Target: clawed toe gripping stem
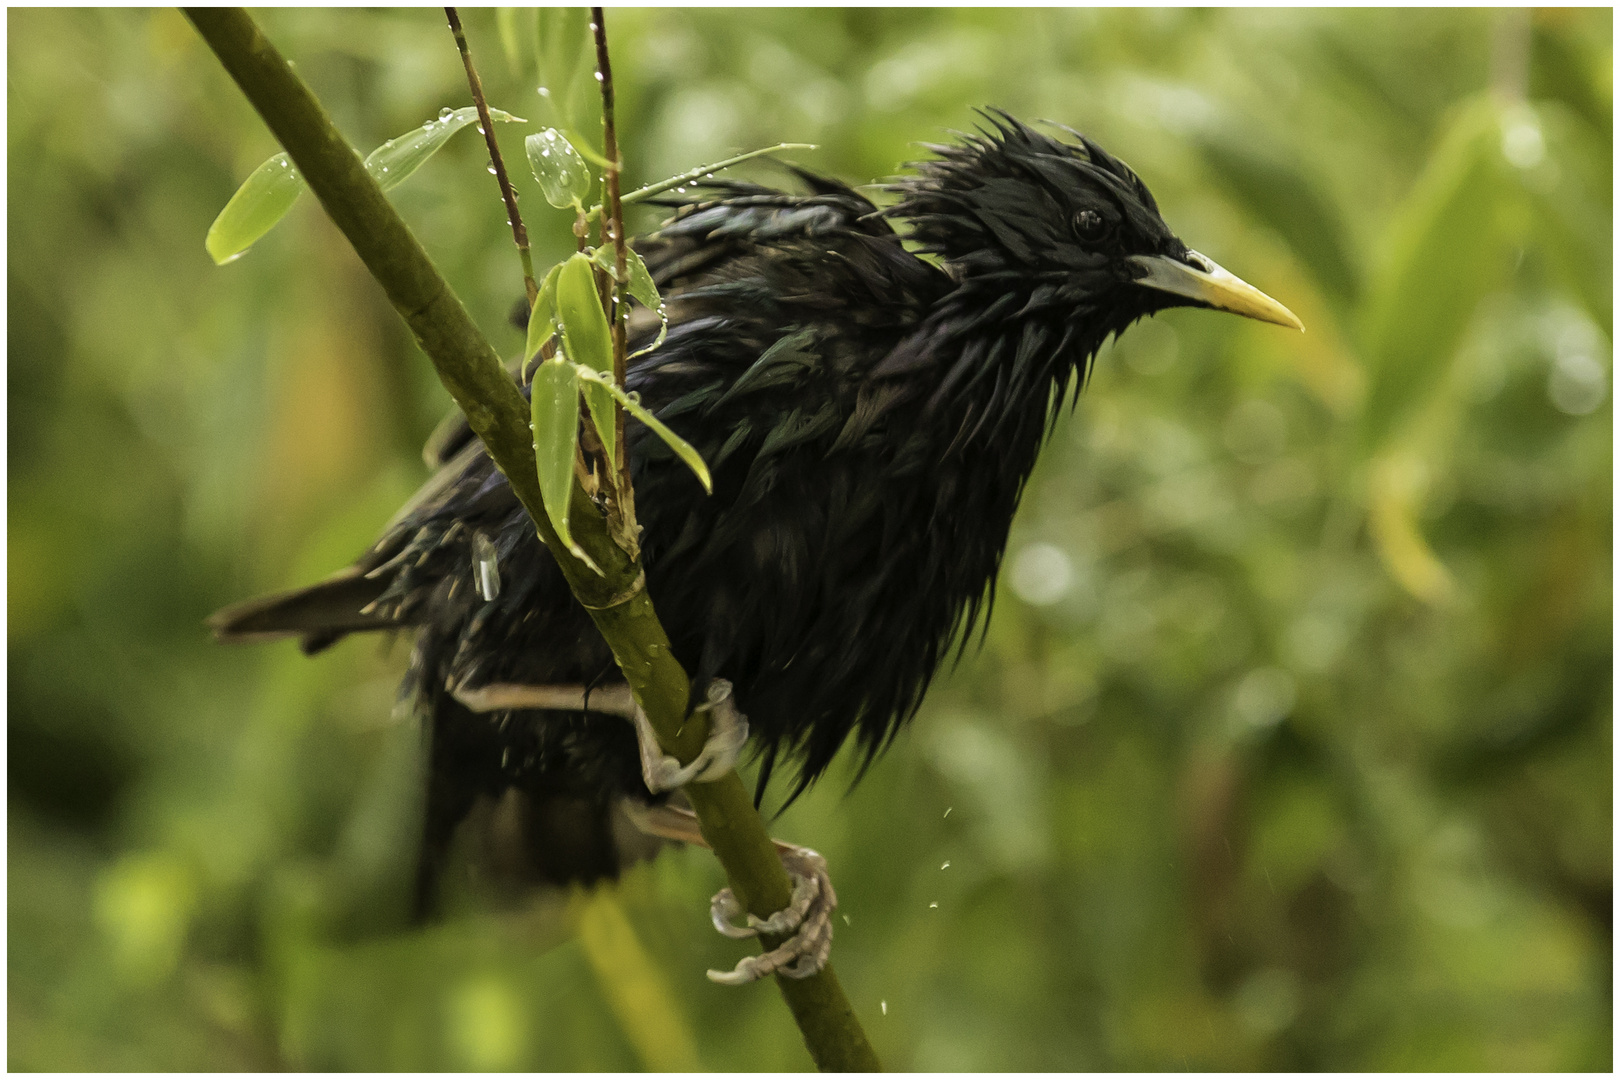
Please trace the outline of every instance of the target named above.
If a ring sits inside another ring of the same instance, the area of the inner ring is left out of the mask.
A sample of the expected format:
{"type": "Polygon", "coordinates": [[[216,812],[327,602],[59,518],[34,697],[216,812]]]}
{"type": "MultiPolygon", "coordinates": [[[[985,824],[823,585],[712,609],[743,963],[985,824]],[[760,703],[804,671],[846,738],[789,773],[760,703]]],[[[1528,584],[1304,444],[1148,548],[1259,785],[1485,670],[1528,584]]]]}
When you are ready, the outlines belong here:
{"type": "Polygon", "coordinates": [[[790,905],[764,920],[749,913],[746,926],[737,926],[731,921],[744,913],[729,887],[719,891],[711,902],[711,917],[717,931],[733,939],[794,933],[777,948],[741,960],[731,972],[708,970],[708,979],[723,985],[742,985],[774,973],[801,980],[819,972],[826,964],[832,941],[831,915],[838,903],[824,858],[811,849],[778,843],[784,865],[795,884],[790,905]]]}
{"type": "Polygon", "coordinates": [[[749,732],[747,720],[736,708],[732,696],[732,683],[723,679],[714,679],[709,684],[705,703],[698,705],[693,711],[709,713],[709,732],[704,747],[692,762],[684,766],[676,759],[663,751],[647,717],[638,704],[633,715],[641,756],[643,776],[649,790],[656,794],[682,787],[689,783],[717,780],[733,769],[747,741],[749,732]]]}

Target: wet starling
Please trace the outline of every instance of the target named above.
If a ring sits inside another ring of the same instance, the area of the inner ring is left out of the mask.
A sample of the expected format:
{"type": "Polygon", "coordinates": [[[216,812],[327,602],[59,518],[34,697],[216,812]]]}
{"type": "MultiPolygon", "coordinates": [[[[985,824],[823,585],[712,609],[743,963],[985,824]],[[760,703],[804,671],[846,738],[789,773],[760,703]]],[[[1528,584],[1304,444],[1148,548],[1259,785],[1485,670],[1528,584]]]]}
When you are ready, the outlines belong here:
{"type": "MultiPolygon", "coordinates": [[[[799,171],[804,194],[721,180],[699,187],[660,230],[636,243],[670,306],[668,339],[630,365],[627,386],[703,455],[715,479],[711,497],[659,439],[632,423],[629,441],[648,588],[680,660],[700,688],[729,679],[761,760],[760,791],[780,761],[797,763],[795,795],[823,772],[851,734],[867,763],[914,713],[951,643],[986,616],[1018,499],[1067,391],[1083,386],[1097,349],[1136,320],[1173,306],[1211,307],[1298,328],[1288,310],[1188,248],[1165,224],[1147,187],[1127,166],[1075,131],[1054,138],[994,111],[981,132],[962,139],[887,188],[898,199],[884,210],[842,183],[799,171]]],[[[352,567],[309,588],[239,604],[213,617],[217,635],[230,640],[296,635],[311,654],[352,632],[409,628],[416,636],[407,683],[429,725],[430,770],[417,905],[426,912],[453,831],[479,799],[521,798],[528,856],[543,879],[585,881],[615,873],[621,856],[610,818],[616,801],[658,802],[643,782],[634,729],[586,699],[564,708],[508,708],[478,691],[497,686],[591,688],[602,703],[624,693],[614,661],[501,475],[463,425],[434,449],[438,471],[352,567]]]]}

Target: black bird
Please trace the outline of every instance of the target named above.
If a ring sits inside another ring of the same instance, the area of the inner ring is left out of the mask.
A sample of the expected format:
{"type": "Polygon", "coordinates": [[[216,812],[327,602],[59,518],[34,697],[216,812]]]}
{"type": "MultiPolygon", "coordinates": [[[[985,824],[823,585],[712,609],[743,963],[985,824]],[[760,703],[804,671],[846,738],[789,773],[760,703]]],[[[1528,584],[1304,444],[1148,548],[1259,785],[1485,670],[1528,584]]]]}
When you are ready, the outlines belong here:
{"type": "MultiPolygon", "coordinates": [[[[1165,224],[1147,187],[1127,166],[1075,131],[1056,139],[994,111],[985,125],[888,187],[898,200],[884,210],[842,183],[799,171],[806,194],[723,180],[702,185],[662,229],[637,244],[670,306],[666,342],[630,365],[628,387],[704,456],[715,481],[711,497],[656,436],[633,424],[629,438],[648,589],[681,661],[699,686],[729,678],[761,759],[760,792],[780,760],[798,763],[794,796],[821,774],[851,734],[868,764],[914,713],[953,640],[987,617],[1012,518],[1040,447],[1070,388],[1077,396],[1100,345],[1138,319],[1173,306],[1209,306],[1299,328],[1289,311],[1187,247],[1165,224]]],[[[223,640],[296,635],[310,654],[357,630],[413,629],[417,636],[407,683],[430,724],[430,776],[417,903],[426,912],[452,832],[478,799],[520,793],[528,814],[527,851],[542,878],[583,881],[614,874],[619,864],[609,813],[616,799],[657,800],[643,783],[632,726],[578,709],[470,711],[468,693],[490,685],[622,687],[611,656],[499,472],[463,425],[430,458],[439,471],[352,567],[311,588],[236,605],[211,620],[223,640]]]]}

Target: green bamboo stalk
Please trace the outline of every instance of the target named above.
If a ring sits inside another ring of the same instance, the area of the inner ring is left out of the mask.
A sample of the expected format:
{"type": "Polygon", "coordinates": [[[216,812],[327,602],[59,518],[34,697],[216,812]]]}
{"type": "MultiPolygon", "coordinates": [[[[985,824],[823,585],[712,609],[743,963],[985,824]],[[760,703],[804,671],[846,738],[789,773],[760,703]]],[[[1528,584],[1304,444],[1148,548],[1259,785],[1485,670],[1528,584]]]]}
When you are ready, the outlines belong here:
{"type": "MultiPolygon", "coordinates": [[[[294,161],[318,199],[390,299],[529,514],[581,603],[590,611],[666,750],[684,763],[693,760],[706,740],[706,723],[688,721],[690,679],[676,659],[646,591],[640,565],[610,540],[605,519],[576,484],[571,513],[574,538],[603,571],[598,576],[562,547],[546,516],[534,467],[528,407],[491,346],[307,86],[243,9],[187,8],[187,16],[294,161]]],[[[792,887],[745,787],[734,771],[714,782],[684,788],[740,903],[762,918],[788,905],[792,887]]],[[[829,963],[820,974],[801,980],[776,978],[817,1067],[826,1071],[875,1071],[881,1067],[829,963]]]]}

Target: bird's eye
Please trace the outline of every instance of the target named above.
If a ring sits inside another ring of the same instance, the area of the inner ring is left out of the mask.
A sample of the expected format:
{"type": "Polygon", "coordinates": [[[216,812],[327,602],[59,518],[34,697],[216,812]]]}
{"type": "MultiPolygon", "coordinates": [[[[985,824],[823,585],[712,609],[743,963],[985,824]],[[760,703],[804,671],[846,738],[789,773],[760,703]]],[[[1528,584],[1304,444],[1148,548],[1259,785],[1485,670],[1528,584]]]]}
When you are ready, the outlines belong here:
{"type": "Polygon", "coordinates": [[[1095,240],[1101,237],[1105,230],[1105,223],[1103,218],[1097,211],[1088,209],[1077,213],[1074,218],[1074,227],[1078,235],[1084,240],[1095,240]]]}

